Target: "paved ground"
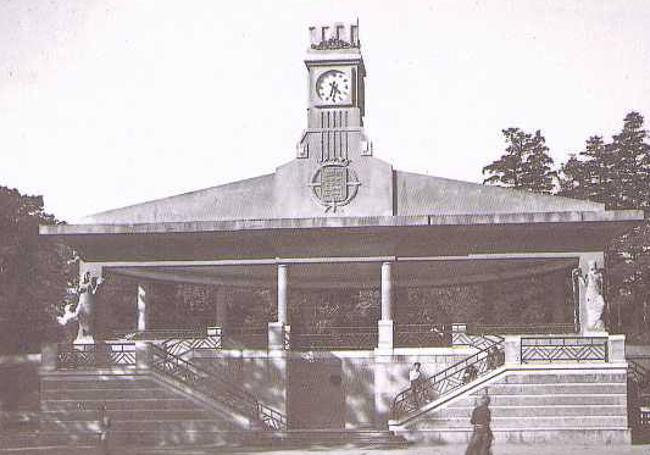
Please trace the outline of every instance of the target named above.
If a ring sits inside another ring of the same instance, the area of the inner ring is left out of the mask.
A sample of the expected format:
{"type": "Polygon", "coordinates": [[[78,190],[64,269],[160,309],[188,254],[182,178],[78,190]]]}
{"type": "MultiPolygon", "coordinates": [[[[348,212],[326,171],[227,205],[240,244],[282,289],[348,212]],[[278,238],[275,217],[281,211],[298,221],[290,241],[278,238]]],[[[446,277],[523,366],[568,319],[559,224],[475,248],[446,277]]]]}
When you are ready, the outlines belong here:
{"type": "MultiPolygon", "coordinates": [[[[449,445],[451,446],[413,446],[408,448],[394,449],[330,448],[321,448],[282,450],[229,450],[222,448],[183,449],[179,450],[167,449],[150,450],[124,447],[110,451],[112,455],[219,455],[223,454],[252,455],[397,455],[464,455],[465,446],[449,445]]],[[[542,446],[520,445],[494,445],[493,450],[493,455],[639,455],[650,455],[650,445],[637,446],[605,447],[600,448],[589,446],[542,446]]],[[[94,447],[77,447],[73,448],[59,447],[40,447],[28,449],[0,449],[0,453],[10,455],[102,455],[101,451],[94,447]]]]}
{"type": "MultiPolygon", "coordinates": [[[[408,448],[392,449],[329,448],[296,449],[288,450],[232,450],[224,451],[224,449],[204,450],[190,450],[175,453],[186,455],[200,455],[230,453],[234,454],[259,455],[300,455],[304,454],[315,455],[453,455],[464,455],[465,446],[451,445],[447,446],[413,446],[408,448]]],[[[514,445],[496,444],[493,448],[493,455],[560,455],[564,454],[575,455],[650,455],[650,445],[636,446],[612,446],[599,448],[590,446],[548,446],[514,445]]],[[[170,455],[175,452],[156,452],[149,453],[161,454],[165,453],[170,455]]]]}
{"type": "MultiPolygon", "coordinates": [[[[493,450],[493,455],[559,455],[563,454],[578,455],[608,455],[612,454],[621,455],[650,455],[650,445],[621,447],[607,447],[599,448],[580,446],[557,446],[551,447],[516,445],[494,445],[493,450]]],[[[347,455],[464,455],[465,446],[416,446],[404,449],[346,449],[342,448],[282,450],[276,451],[241,452],[246,454],[293,455],[305,454],[318,455],[332,455],[336,454],[347,455]]]]}

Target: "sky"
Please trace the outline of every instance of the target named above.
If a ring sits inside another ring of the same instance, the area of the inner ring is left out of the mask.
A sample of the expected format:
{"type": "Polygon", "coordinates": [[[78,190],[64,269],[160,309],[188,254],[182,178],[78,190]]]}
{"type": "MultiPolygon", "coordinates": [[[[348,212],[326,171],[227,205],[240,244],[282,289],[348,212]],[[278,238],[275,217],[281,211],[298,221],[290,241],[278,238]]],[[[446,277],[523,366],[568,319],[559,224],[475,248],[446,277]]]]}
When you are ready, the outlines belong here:
{"type": "Polygon", "coordinates": [[[625,114],[633,109],[650,118],[650,2],[646,0],[531,1],[406,0],[401,2],[334,0],[217,1],[197,0],[0,0],[0,185],[44,196],[46,210],[71,223],[84,215],[268,173],[295,157],[295,147],[306,124],[307,72],[304,65],[310,25],[359,19],[363,55],[367,70],[365,126],[377,157],[391,163],[397,169],[481,183],[481,168],[500,156],[504,148],[501,130],[510,127],[542,131],[556,163],[581,150],[586,139],[595,133],[608,137],[620,130],[625,114]]]}

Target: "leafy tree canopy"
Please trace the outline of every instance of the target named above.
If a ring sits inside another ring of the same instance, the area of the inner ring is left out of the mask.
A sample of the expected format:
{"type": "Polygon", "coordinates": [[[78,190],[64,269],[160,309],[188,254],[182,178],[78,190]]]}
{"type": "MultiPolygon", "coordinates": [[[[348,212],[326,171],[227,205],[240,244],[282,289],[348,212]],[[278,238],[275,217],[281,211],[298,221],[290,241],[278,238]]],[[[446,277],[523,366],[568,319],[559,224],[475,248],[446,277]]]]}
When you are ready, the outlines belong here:
{"type": "Polygon", "coordinates": [[[55,335],[54,317],[57,307],[64,299],[67,290],[76,275],[73,252],[61,243],[38,236],[38,224],[51,225],[61,223],[54,216],[45,212],[42,197],[21,194],[18,190],[0,186],[0,349],[6,352],[23,351],[27,350],[36,351],[40,348],[40,342],[55,335]]]}
{"type": "Polygon", "coordinates": [[[544,137],[538,129],[534,134],[524,132],[518,128],[510,128],[502,130],[506,143],[505,153],[497,160],[483,168],[483,174],[490,175],[483,181],[485,183],[542,193],[551,193],[554,188],[554,183],[557,176],[556,172],[552,169],[553,161],[548,152],[544,137]]]}

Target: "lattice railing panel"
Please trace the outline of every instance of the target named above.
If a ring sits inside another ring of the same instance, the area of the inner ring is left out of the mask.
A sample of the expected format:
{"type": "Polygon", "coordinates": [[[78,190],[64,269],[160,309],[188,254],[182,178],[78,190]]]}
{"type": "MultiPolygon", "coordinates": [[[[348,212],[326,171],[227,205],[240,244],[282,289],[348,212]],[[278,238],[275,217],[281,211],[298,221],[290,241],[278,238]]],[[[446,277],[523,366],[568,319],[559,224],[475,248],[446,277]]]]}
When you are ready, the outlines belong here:
{"type": "Polygon", "coordinates": [[[450,393],[466,384],[468,384],[504,363],[503,350],[503,338],[496,336],[486,338],[488,345],[484,348],[423,381],[418,385],[407,388],[398,394],[393,401],[391,410],[392,418],[399,419],[419,409],[424,405],[437,399],[446,394],[450,393]]]}
{"type": "Polygon", "coordinates": [[[605,337],[521,337],[521,363],[544,362],[607,362],[608,358],[608,339],[605,337]]]}
{"type": "Polygon", "coordinates": [[[283,430],[287,428],[287,421],[285,416],[272,408],[258,402],[254,396],[237,385],[226,380],[195,365],[189,361],[165,351],[157,346],[151,344],[152,354],[152,368],[160,373],[167,375],[195,389],[202,394],[239,412],[263,423],[269,429],[274,430],[279,429],[283,430]]]}
{"type": "Polygon", "coordinates": [[[62,369],[89,369],[103,367],[134,367],[136,363],[135,343],[131,342],[123,342],[121,343],[93,344],[78,345],[68,344],[61,344],[58,346],[57,363],[57,368],[62,369]]]}
{"type": "Polygon", "coordinates": [[[221,336],[204,336],[203,337],[185,338],[173,338],[164,340],[162,344],[164,350],[174,355],[182,356],[193,350],[216,350],[221,349],[221,336]]]}
{"type": "Polygon", "coordinates": [[[60,344],[58,350],[57,367],[63,369],[75,369],[94,368],[96,365],[96,354],[95,345],[84,345],[76,346],[69,344],[60,344]]]}
{"type": "Polygon", "coordinates": [[[442,325],[420,324],[396,324],[394,334],[395,338],[394,345],[397,347],[443,347],[451,345],[452,341],[452,335],[450,327],[442,325]]]}

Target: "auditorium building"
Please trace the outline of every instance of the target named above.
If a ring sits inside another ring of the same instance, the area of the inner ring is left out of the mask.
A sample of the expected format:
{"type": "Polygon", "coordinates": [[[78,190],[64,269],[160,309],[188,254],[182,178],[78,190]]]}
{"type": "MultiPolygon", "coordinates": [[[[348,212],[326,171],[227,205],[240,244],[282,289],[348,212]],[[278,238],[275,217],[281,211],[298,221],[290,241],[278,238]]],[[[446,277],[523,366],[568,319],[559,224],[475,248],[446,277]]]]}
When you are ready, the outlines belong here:
{"type": "Polygon", "coordinates": [[[624,336],[607,333],[607,305],[603,299],[604,249],[608,241],[643,221],[643,212],[606,210],[603,204],[483,185],[399,170],[377,157],[364,128],[366,67],[362,56],[358,23],[311,27],[305,61],[308,83],[306,125],[294,149],[273,173],[87,216],[81,223],[40,227],[41,236],[63,240],[80,254],[80,288],[74,335],[63,343],[43,347],[40,402],[53,431],[64,431],[81,441],[92,436],[99,406],[112,418],[111,437],[115,444],[173,445],[234,443],[251,437],[272,440],[329,438],[445,442],[465,442],[471,434],[470,416],[477,396],[491,397],[492,428],[497,442],[581,441],[587,443],[629,443],[634,420],[628,413],[628,373],[624,336]],[[412,388],[408,373],[415,361],[421,363],[421,382],[412,388]]]}

